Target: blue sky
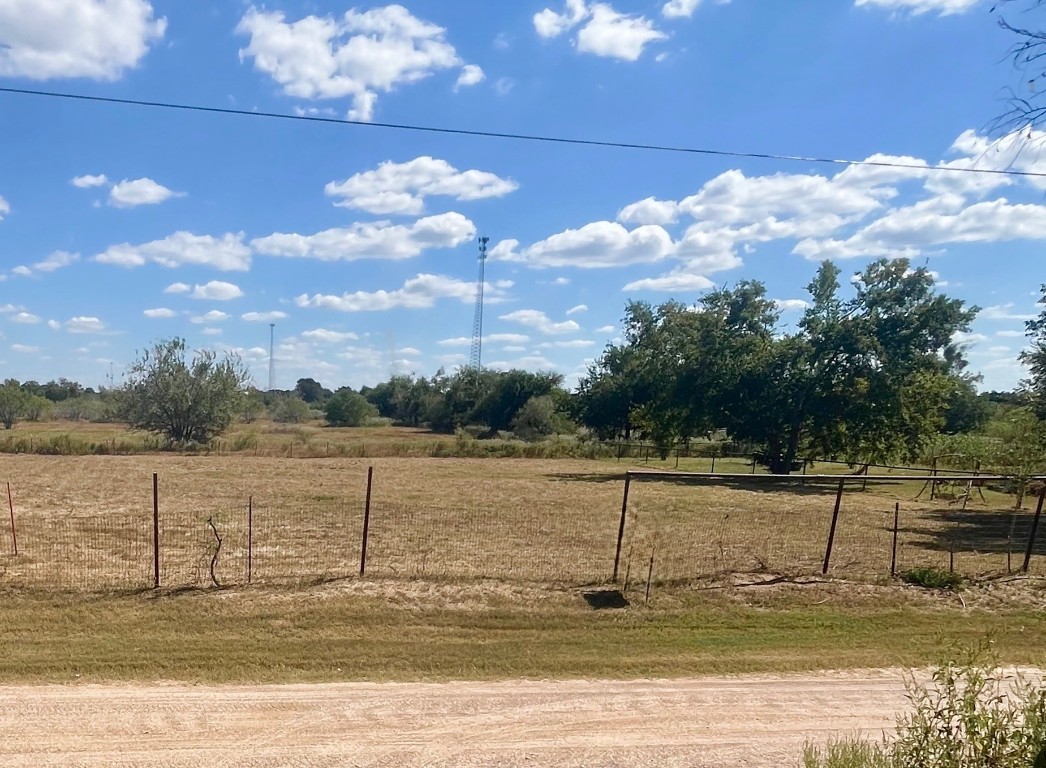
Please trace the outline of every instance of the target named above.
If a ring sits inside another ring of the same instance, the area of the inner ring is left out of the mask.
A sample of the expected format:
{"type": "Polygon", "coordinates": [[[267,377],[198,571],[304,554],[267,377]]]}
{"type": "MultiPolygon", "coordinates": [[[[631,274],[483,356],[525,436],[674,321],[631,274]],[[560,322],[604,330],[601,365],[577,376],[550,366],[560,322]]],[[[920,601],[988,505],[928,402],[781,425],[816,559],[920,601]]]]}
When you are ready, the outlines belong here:
{"type": "MultiPolygon", "coordinates": [[[[72,378],[94,386],[119,377],[138,351],[161,337],[184,336],[192,346],[237,351],[265,386],[270,322],[276,322],[278,387],[311,375],[329,386],[374,384],[396,371],[426,375],[467,361],[476,275],[476,236],[490,236],[484,364],[560,371],[571,385],[616,333],[628,299],[695,301],[712,286],[761,279],[784,308],[783,329],[796,321],[819,260],[829,258],[851,273],[877,257],[909,256],[937,273],[943,291],[985,308],[965,342],[985,388],[1011,388],[1022,375],[1016,359],[1043,274],[1039,252],[1046,237],[1046,183],[1005,177],[580,147],[233,116],[211,115],[0,94],[0,378],[72,378]]],[[[815,3],[696,0],[442,0],[404,0],[402,5],[307,1],[189,3],[172,0],[0,0],[0,86],[382,122],[793,155],[1046,172],[1040,133],[1021,138],[988,136],[984,127],[1003,109],[1002,90],[1020,80],[1003,58],[1011,40],[981,0],[825,0],[815,3]]]]}

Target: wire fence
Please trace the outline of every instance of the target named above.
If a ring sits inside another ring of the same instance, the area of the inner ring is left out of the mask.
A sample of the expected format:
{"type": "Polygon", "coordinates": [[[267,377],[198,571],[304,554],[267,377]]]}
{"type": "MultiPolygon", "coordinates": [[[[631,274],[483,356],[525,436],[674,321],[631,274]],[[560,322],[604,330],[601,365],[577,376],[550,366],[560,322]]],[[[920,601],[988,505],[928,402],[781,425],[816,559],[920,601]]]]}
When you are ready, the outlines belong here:
{"type": "MultiPolygon", "coordinates": [[[[118,507],[103,514],[78,508],[17,512],[10,502],[10,547],[0,543],[0,586],[44,590],[94,591],[192,588],[254,584],[303,584],[364,576],[437,580],[483,579],[577,585],[619,582],[681,583],[733,573],[827,574],[856,580],[881,579],[915,568],[934,567],[977,579],[1024,570],[1046,574],[1046,532],[1039,527],[1046,485],[1031,499],[1033,509],[1012,509],[1013,496],[981,491],[994,478],[940,477],[769,476],[627,472],[621,507],[601,503],[580,511],[544,498],[505,499],[495,493],[465,501],[406,498],[384,492],[372,473],[352,491],[327,492],[322,486],[289,498],[245,496],[237,490],[212,491],[193,499],[154,497],[154,506],[136,510],[118,507]]],[[[576,482],[620,483],[620,476],[573,477],[576,482]]]]}

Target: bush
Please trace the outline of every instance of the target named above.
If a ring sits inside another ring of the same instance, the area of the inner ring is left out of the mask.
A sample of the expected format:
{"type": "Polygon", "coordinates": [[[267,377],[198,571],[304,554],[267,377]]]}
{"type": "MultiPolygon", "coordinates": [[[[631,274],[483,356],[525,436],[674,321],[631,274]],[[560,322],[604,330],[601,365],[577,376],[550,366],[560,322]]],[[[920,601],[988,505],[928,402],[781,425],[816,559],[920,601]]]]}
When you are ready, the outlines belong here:
{"type": "Polygon", "coordinates": [[[537,441],[555,433],[555,404],[551,396],[546,395],[538,397],[532,397],[526,401],[513,418],[512,423],[513,432],[521,439],[528,441],[537,441]]]}
{"type": "Polygon", "coordinates": [[[296,395],[291,395],[282,398],[271,407],[271,417],[274,422],[285,424],[299,424],[309,421],[312,416],[311,407],[296,395]]]}
{"type": "Polygon", "coordinates": [[[998,660],[987,644],[948,661],[934,671],[930,683],[921,686],[909,678],[906,686],[912,711],[898,718],[896,738],[876,745],[863,740],[833,742],[822,748],[807,744],[803,757],[804,768],[1046,768],[1046,684],[1017,675],[1017,679],[1006,681],[998,668],[998,660]]]}
{"type": "Polygon", "coordinates": [[[933,567],[924,567],[907,570],[901,573],[901,579],[907,583],[931,589],[956,590],[963,584],[963,578],[958,574],[933,567]]]}
{"type": "Polygon", "coordinates": [[[336,427],[361,427],[368,420],[378,416],[378,409],[363,396],[349,389],[343,389],[334,394],[327,402],[324,407],[324,414],[329,425],[336,427]]]}

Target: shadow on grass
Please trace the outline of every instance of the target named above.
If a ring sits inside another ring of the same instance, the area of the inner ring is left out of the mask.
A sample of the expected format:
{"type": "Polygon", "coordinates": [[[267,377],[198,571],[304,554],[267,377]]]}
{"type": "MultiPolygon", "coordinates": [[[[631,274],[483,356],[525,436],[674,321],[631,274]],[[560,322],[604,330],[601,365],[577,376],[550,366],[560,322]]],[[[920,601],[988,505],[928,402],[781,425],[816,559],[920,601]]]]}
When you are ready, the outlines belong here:
{"type": "MultiPolygon", "coordinates": [[[[916,524],[904,524],[903,511],[900,532],[910,537],[919,537],[918,546],[929,550],[941,552],[994,554],[1011,554],[1023,558],[1030,538],[1034,514],[1028,511],[1015,512],[991,511],[967,511],[949,510],[941,513],[932,523],[923,516],[916,524]]],[[[1032,554],[1046,557],[1046,525],[1040,522],[1032,554]]]]}

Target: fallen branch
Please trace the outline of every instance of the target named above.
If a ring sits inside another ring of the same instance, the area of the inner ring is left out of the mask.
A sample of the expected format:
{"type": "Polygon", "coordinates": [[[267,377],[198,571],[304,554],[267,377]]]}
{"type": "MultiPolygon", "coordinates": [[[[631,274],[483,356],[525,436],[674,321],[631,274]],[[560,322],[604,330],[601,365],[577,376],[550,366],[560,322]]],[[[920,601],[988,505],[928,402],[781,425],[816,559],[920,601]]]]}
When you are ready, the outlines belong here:
{"type": "Polygon", "coordinates": [[[222,587],[216,576],[216,567],[222,544],[223,539],[220,535],[213,521],[213,517],[209,517],[207,521],[211,528],[217,543],[216,547],[211,559],[210,566],[210,577],[214,587],[222,587]]]}

